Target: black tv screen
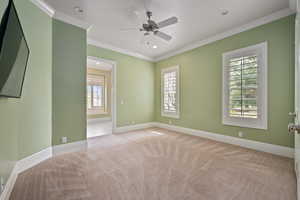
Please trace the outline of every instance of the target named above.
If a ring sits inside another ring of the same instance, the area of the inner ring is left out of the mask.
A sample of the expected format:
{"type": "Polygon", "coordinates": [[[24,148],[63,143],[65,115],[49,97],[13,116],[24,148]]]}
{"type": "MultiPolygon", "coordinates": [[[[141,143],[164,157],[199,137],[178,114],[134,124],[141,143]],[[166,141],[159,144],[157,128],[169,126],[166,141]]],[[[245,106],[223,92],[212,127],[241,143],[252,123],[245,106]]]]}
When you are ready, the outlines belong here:
{"type": "Polygon", "coordinates": [[[7,6],[1,19],[0,30],[0,96],[7,97],[20,98],[21,96],[24,79],[25,74],[29,55],[29,48],[26,41],[22,27],[17,14],[17,11],[13,2],[13,0],[9,0],[7,6]]]}

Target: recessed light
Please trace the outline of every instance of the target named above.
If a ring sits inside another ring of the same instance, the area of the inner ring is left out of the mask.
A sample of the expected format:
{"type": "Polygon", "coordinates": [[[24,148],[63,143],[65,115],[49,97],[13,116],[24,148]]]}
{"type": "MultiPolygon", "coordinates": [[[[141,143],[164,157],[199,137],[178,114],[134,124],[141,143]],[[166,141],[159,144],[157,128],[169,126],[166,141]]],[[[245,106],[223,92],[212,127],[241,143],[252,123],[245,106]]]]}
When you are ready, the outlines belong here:
{"type": "Polygon", "coordinates": [[[99,63],[101,62],[96,62],[97,65],[101,64],[99,63]]]}
{"type": "Polygon", "coordinates": [[[83,9],[79,8],[81,7],[75,6],[74,9],[76,12],[82,13],[83,11],[83,9]]]}
{"type": "Polygon", "coordinates": [[[229,11],[225,9],[223,9],[221,13],[223,16],[230,14],[229,13],[229,11]]]}
{"type": "Polygon", "coordinates": [[[159,47],[156,45],[151,46],[155,49],[159,47]]]}

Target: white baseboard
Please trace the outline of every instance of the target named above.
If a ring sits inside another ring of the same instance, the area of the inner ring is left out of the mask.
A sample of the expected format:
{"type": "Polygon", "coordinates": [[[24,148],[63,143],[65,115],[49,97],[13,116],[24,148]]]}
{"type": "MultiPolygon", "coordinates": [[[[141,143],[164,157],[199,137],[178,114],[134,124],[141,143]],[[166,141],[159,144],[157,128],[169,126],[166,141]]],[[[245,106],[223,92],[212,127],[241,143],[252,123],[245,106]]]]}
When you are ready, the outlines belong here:
{"type": "Polygon", "coordinates": [[[18,174],[50,158],[55,155],[59,155],[63,153],[74,152],[82,150],[87,148],[87,141],[80,141],[78,142],[64,144],[51,147],[49,147],[41,151],[17,161],[12,172],[11,173],[5,185],[4,191],[2,192],[0,196],[0,200],[9,200],[9,197],[14,186],[16,180],[18,176],[18,174]]]}
{"type": "Polygon", "coordinates": [[[48,148],[22,159],[16,162],[16,163],[5,185],[4,191],[2,193],[0,197],[0,200],[9,200],[10,195],[14,186],[16,180],[18,176],[18,174],[34,166],[47,159],[52,157],[52,147],[48,147],[48,148]]]}
{"type": "Polygon", "coordinates": [[[90,123],[94,123],[106,121],[111,121],[112,120],[111,117],[104,117],[102,118],[88,119],[87,122],[90,123]]]}
{"type": "Polygon", "coordinates": [[[137,130],[148,128],[154,127],[154,124],[156,123],[150,122],[149,123],[145,123],[141,124],[132,125],[120,127],[115,128],[113,131],[113,133],[121,133],[137,130]]]}
{"type": "Polygon", "coordinates": [[[146,128],[157,127],[162,128],[195,136],[206,138],[217,141],[231,144],[241,146],[247,148],[265,152],[286,157],[293,158],[294,158],[294,149],[289,147],[285,147],[283,146],[260,142],[251,140],[229,136],[224,135],[205,131],[187,128],[182,127],[163,123],[155,122],[149,122],[151,123],[147,123],[127,126],[121,127],[114,129],[114,133],[122,133],[137,130],[146,128]]]}
{"type": "Polygon", "coordinates": [[[16,164],[12,171],[6,183],[3,191],[0,196],[0,200],[9,200],[10,195],[12,191],[18,175],[17,170],[16,164]]]}
{"type": "Polygon", "coordinates": [[[187,128],[172,125],[161,123],[155,122],[154,121],[153,126],[183,133],[195,136],[197,136],[214,140],[235,145],[241,146],[247,148],[265,152],[273,154],[291,158],[294,158],[294,149],[289,147],[286,147],[278,145],[271,144],[260,142],[229,136],[224,135],[215,133],[187,128]]]}
{"type": "MultiPolygon", "coordinates": [[[[244,147],[273,154],[291,158],[294,158],[294,149],[292,148],[271,144],[254,141],[235,137],[229,136],[193,129],[172,125],[156,122],[150,122],[148,123],[140,124],[121,127],[114,129],[114,133],[122,133],[142,129],[154,127],[162,128],[195,136],[197,136],[214,140],[244,147]]],[[[88,141],[85,140],[72,143],[65,144],[53,146],[43,150],[30,156],[18,161],[15,166],[12,172],[0,197],[0,200],[8,200],[18,175],[20,173],[24,171],[53,156],[58,155],[65,153],[80,151],[88,149],[88,141]]]]}
{"type": "Polygon", "coordinates": [[[31,155],[18,161],[16,165],[17,174],[18,173],[20,173],[34,166],[47,159],[52,157],[52,147],[49,147],[41,151],[31,155]]]}
{"type": "Polygon", "coordinates": [[[13,188],[16,180],[18,176],[18,174],[50,158],[55,155],[59,155],[63,153],[74,152],[82,150],[85,150],[87,147],[87,141],[86,140],[82,141],[59,145],[51,147],[49,147],[41,151],[24,158],[16,162],[16,163],[13,170],[10,175],[6,183],[4,190],[1,194],[0,196],[0,200],[9,200],[10,195],[13,188]]]}
{"type": "Polygon", "coordinates": [[[52,151],[54,156],[59,155],[65,153],[77,152],[78,151],[86,150],[88,146],[86,140],[81,140],[83,141],[79,141],[71,143],[64,144],[58,145],[52,147],[52,151]]]}

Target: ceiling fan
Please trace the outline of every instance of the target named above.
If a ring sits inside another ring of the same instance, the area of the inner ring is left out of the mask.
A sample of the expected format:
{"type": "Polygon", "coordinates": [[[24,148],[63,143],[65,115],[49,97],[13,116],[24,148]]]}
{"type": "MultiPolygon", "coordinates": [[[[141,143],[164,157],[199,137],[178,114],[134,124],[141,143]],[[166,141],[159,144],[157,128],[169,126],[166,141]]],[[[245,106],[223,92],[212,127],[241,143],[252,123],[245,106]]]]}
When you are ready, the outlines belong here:
{"type": "MultiPolygon", "coordinates": [[[[151,33],[156,36],[159,37],[164,40],[169,41],[173,38],[169,35],[160,31],[160,29],[177,23],[178,22],[178,18],[176,17],[172,17],[157,23],[151,19],[152,15],[152,12],[150,11],[146,11],[146,15],[148,19],[147,22],[142,25],[142,28],[138,29],[143,32],[145,36],[152,34],[151,33]]],[[[133,30],[131,29],[123,29],[126,30],[133,30]]],[[[136,30],[135,28],[134,30],[136,30]]]]}
{"type": "Polygon", "coordinates": [[[152,14],[152,12],[151,11],[147,11],[146,14],[148,19],[146,23],[143,24],[141,29],[139,30],[145,32],[144,35],[146,36],[151,34],[149,33],[153,33],[154,35],[159,37],[167,41],[170,41],[172,38],[173,37],[169,35],[158,30],[167,26],[175,24],[178,22],[178,18],[176,17],[172,17],[157,23],[155,21],[151,20],[152,14]]]}

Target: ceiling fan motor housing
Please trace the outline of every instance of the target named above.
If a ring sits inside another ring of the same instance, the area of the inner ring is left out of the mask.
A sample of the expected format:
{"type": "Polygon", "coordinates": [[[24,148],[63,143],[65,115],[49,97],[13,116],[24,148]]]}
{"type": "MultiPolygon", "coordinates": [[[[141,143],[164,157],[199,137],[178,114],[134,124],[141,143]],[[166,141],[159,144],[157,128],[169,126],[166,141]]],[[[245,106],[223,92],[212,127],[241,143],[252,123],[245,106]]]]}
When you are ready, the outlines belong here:
{"type": "Polygon", "coordinates": [[[148,20],[148,24],[143,24],[143,29],[148,32],[153,32],[158,29],[159,29],[158,25],[153,21],[152,20],[148,20]]]}
{"type": "Polygon", "coordinates": [[[146,31],[148,34],[146,35],[150,35],[149,34],[148,32],[154,32],[154,31],[159,29],[158,25],[152,20],[151,21],[152,12],[148,11],[147,10],[146,14],[148,18],[147,22],[149,23],[147,24],[143,24],[143,29],[140,30],[142,31],[146,31]]]}

